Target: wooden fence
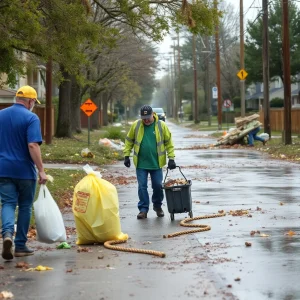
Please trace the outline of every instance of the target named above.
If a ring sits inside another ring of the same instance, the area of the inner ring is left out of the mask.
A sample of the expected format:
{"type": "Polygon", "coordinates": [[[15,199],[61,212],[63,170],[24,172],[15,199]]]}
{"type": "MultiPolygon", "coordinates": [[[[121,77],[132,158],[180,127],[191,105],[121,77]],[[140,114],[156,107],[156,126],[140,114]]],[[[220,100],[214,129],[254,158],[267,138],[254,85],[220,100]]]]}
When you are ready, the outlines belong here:
{"type": "MultiPolygon", "coordinates": [[[[270,126],[272,131],[283,131],[284,129],[284,109],[282,108],[274,108],[270,109],[270,126]]],[[[293,133],[300,133],[300,108],[292,108],[291,113],[291,129],[293,133]]],[[[263,124],[264,124],[264,112],[263,109],[260,113],[260,117],[259,121],[263,124]]]]}
{"type": "MultiPolygon", "coordinates": [[[[45,105],[35,105],[33,112],[36,113],[40,120],[41,126],[41,132],[44,139],[46,132],[46,110],[45,105]]],[[[52,136],[53,136],[55,132],[54,115],[54,107],[52,107],[52,126],[51,130],[52,136]]],[[[1,103],[0,106],[0,110],[10,106],[13,104],[9,103],[11,104],[6,103],[8,104],[1,103]]]]}

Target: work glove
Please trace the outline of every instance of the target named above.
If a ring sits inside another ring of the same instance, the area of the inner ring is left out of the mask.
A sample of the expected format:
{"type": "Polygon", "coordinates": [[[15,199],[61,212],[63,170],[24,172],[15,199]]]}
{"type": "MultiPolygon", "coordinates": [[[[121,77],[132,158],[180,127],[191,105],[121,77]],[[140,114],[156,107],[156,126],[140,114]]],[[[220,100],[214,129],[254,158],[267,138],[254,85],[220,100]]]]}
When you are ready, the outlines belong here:
{"type": "Polygon", "coordinates": [[[131,165],[130,159],[129,156],[125,156],[124,159],[124,165],[129,168],[131,165]]]}
{"type": "Polygon", "coordinates": [[[171,170],[176,168],[176,164],[174,160],[173,159],[169,159],[168,164],[168,168],[171,170]]]}

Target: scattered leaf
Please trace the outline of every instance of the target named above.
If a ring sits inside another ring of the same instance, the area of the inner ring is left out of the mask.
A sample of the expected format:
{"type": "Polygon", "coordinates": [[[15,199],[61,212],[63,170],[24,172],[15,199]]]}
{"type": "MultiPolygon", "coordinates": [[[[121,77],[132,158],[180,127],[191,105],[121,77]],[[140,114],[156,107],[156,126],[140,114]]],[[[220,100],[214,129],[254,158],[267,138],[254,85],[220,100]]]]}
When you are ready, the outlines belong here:
{"type": "Polygon", "coordinates": [[[15,267],[17,268],[21,268],[28,269],[29,268],[29,264],[25,262],[18,262],[15,267]]]}
{"type": "Polygon", "coordinates": [[[282,202],[278,203],[282,206],[285,204],[282,202]]]}
{"type": "Polygon", "coordinates": [[[258,234],[260,234],[260,231],[252,231],[251,230],[250,235],[253,236],[257,233],[258,234]]]}
{"type": "Polygon", "coordinates": [[[89,253],[93,252],[91,248],[85,247],[78,247],[77,252],[80,252],[78,253],[83,252],[89,252],[89,253]]]}
{"type": "Polygon", "coordinates": [[[241,279],[238,277],[233,280],[237,281],[240,281],[241,279]]]}
{"type": "Polygon", "coordinates": [[[290,230],[290,232],[289,230],[286,234],[285,232],[285,235],[292,236],[296,235],[296,232],[290,230]]]}
{"type": "Polygon", "coordinates": [[[252,246],[252,243],[248,242],[245,242],[245,246],[248,247],[252,246]]]}

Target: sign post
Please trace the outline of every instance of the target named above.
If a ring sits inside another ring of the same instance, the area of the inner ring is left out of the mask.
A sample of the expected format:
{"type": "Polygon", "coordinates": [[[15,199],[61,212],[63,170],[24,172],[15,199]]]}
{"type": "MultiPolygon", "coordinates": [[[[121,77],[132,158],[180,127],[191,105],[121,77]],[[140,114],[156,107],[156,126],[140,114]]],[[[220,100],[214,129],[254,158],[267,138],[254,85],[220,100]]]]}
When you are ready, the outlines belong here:
{"type": "Polygon", "coordinates": [[[212,97],[213,99],[217,99],[218,97],[218,88],[216,87],[212,87],[212,97]]]}
{"type": "Polygon", "coordinates": [[[87,115],[88,119],[88,147],[90,144],[90,116],[97,110],[97,106],[95,104],[91,99],[87,99],[81,106],[80,109],[87,115]]]}
{"type": "Polygon", "coordinates": [[[231,100],[227,99],[225,101],[224,99],[223,105],[226,109],[226,113],[225,111],[226,116],[227,130],[229,130],[228,122],[228,118],[227,113],[232,104],[231,100]]]}

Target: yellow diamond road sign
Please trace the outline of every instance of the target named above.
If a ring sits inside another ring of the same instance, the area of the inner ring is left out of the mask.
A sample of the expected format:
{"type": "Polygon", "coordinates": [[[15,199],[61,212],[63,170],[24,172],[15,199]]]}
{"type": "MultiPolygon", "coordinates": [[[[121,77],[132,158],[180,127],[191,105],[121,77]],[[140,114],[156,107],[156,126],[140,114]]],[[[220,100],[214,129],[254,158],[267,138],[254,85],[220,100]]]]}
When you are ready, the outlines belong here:
{"type": "Polygon", "coordinates": [[[245,79],[248,75],[248,73],[243,69],[241,69],[237,74],[237,75],[240,79],[241,80],[245,80],[245,79]]]}

